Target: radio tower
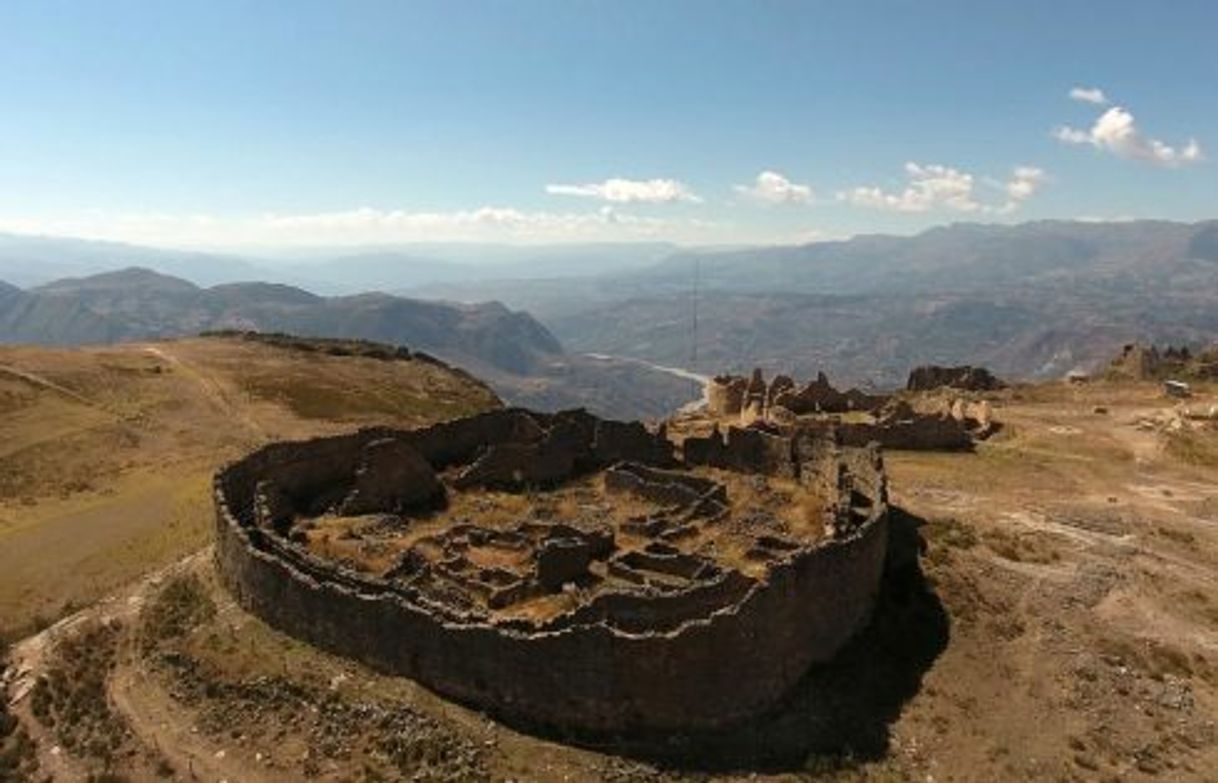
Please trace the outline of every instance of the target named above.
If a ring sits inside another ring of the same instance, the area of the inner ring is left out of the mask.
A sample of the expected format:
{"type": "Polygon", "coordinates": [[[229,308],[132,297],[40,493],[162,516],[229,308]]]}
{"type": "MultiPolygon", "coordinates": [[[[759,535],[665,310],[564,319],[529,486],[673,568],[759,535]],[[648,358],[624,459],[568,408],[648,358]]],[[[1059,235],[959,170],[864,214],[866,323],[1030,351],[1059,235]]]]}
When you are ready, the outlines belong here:
{"type": "MultiPolygon", "coordinates": [[[[691,341],[690,372],[697,373],[698,325],[698,307],[700,276],[700,258],[694,257],[694,271],[692,297],[692,324],[691,341]]],[[[696,381],[690,380],[694,387],[693,391],[696,397],[700,392],[696,381]]]]}

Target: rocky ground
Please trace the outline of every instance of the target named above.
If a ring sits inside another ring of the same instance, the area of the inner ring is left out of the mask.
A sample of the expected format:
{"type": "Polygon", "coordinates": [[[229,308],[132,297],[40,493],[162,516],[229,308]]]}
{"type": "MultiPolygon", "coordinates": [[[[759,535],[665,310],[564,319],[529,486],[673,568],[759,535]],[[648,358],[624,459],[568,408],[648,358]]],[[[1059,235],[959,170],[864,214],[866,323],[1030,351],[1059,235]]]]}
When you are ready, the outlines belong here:
{"type": "Polygon", "coordinates": [[[889,577],[874,625],[831,667],[809,677],[777,715],[706,747],[674,740],[675,753],[646,758],[575,747],[513,729],[446,702],[405,680],[385,678],[278,634],[236,607],[215,584],[205,550],[14,646],[7,689],[41,776],[200,780],[718,780],[1213,780],[1218,761],[1218,428],[1203,416],[1218,398],[1218,388],[1200,387],[1186,404],[1166,399],[1154,383],[1019,387],[989,395],[1003,429],[972,454],[891,453],[887,456],[901,566],[889,577]],[[85,673],[72,685],[57,680],[66,665],[85,673]]]}

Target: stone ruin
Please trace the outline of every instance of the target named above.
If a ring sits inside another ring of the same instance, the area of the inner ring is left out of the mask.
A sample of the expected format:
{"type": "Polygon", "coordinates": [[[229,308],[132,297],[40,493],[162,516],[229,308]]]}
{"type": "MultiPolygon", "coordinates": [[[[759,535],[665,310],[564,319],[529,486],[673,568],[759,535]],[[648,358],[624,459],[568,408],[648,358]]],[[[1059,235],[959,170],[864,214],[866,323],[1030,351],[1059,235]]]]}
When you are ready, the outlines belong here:
{"type": "Polygon", "coordinates": [[[750,378],[729,375],[717,376],[708,383],[704,395],[709,413],[718,417],[741,416],[746,424],[754,420],[765,418],[767,412],[779,407],[797,415],[816,413],[839,413],[876,410],[888,399],[883,396],[871,395],[853,388],[841,393],[831,385],[824,373],[819,373],[816,379],[800,387],[787,375],[778,375],[767,385],[760,369],[755,369],[750,378]]]}
{"type": "Polygon", "coordinates": [[[1108,377],[1116,379],[1149,380],[1212,380],[1218,378],[1218,344],[1194,352],[1186,346],[1167,346],[1161,351],[1154,345],[1146,346],[1136,343],[1124,345],[1120,354],[1112,360],[1107,370],[1108,377]]]}
{"type": "Polygon", "coordinates": [[[998,390],[1005,388],[1005,384],[984,367],[976,367],[968,365],[952,366],[924,365],[911,370],[906,387],[907,391],[930,391],[943,388],[977,392],[998,390]]]}
{"type": "MultiPolygon", "coordinates": [[[[703,436],[698,422],[714,424],[713,437],[722,439],[721,426],[729,427],[725,438],[733,438],[732,430],[745,428],[818,434],[848,446],[862,446],[875,442],[888,449],[911,450],[966,450],[995,432],[998,426],[987,401],[975,399],[957,391],[925,399],[925,394],[889,395],[868,393],[855,388],[841,391],[833,387],[823,372],[801,387],[787,375],[777,375],[767,384],[760,369],[755,369],[750,377],[723,375],[712,378],[704,389],[704,409],[680,420],[680,427],[703,436]]],[[[952,383],[975,384],[984,389],[1001,387],[1001,383],[983,369],[969,367],[951,368],[928,367],[915,370],[910,379],[931,389],[959,389],[952,383]]]]}
{"type": "Polygon", "coordinates": [[[548,415],[509,408],[412,431],[369,429],[355,434],[267,446],[219,471],[215,483],[218,573],[239,604],[285,632],[390,673],[407,676],[444,695],[514,721],[575,735],[626,736],[728,730],[773,709],[811,667],[829,661],[869,621],[887,555],[888,513],[885,473],[877,447],[853,448],[807,431],[791,437],[733,428],[725,439],[673,441],[665,430],[600,419],[580,410],[548,415]]]}

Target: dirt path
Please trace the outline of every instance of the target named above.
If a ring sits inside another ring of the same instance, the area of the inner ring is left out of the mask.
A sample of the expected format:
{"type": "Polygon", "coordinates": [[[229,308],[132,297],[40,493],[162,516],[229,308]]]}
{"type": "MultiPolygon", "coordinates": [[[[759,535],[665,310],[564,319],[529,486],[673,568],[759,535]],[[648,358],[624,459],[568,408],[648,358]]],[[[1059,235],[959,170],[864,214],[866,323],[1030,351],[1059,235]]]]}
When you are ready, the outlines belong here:
{"type": "Polygon", "coordinates": [[[240,405],[235,403],[214,376],[185,361],[166,347],[153,345],[145,347],[146,352],[165,361],[196,382],[205,396],[219,412],[238,421],[248,430],[262,440],[266,439],[268,433],[240,405]]]}
{"type": "Polygon", "coordinates": [[[239,756],[214,747],[205,736],[192,729],[192,716],[167,697],[133,656],[127,655],[109,682],[109,695],[117,709],[127,721],[130,729],[144,746],[155,750],[171,765],[179,779],[209,781],[237,781],[256,783],[280,779],[239,756]]]}
{"type": "MultiPolygon", "coordinates": [[[[83,610],[64,618],[45,630],[14,644],[9,653],[13,677],[5,684],[10,703],[35,741],[38,750],[40,771],[53,780],[83,780],[89,772],[82,764],[61,751],[54,737],[30,712],[28,698],[37,680],[48,670],[50,653],[56,641],[69,635],[86,623],[119,621],[129,628],[137,622],[140,610],[151,594],[169,577],[197,567],[212,554],[212,548],[208,547],[146,576],[124,589],[83,610]]],[[[190,722],[142,702],[132,694],[147,681],[147,676],[137,669],[129,639],[109,684],[109,698],[123,717],[140,745],[166,758],[184,780],[265,780],[207,752],[200,741],[182,729],[190,722]]]]}
{"type": "Polygon", "coordinates": [[[0,365],[0,374],[7,375],[59,394],[75,402],[100,410],[107,410],[104,406],[91,400],[76,392],[41,376],[7,365],[0,365]]]}

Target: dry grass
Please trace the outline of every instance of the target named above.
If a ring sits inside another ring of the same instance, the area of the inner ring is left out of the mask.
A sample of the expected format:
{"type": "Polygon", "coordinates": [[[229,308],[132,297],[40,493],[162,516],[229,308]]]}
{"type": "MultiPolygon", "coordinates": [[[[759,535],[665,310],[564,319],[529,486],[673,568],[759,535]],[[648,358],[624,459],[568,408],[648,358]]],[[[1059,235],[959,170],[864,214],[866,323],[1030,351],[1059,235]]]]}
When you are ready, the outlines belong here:
{"type": "Polygon", "coordinates": [[[1173,431],[1167,435],[1165,446],[1166,453],[1180,461],[1193,466],[1208,468],[1218,467],[1218,430],[1211,429],[1173,431]]]}
{"type": "Polygon", "coordinates": [[[997,555],[1011,561],[1038,564],[1047,564],[1061,560],[1061,553],[1051,538],[1046,533],[1000,529],[987,530],[982,537],[983,542],[997,555]]]}
{"type": "Polygon", "coordinates": [[[313,437],[370,425],[416,426],[498,405],[487,389],[433,364],[311,354],[238,340],[203,339],[97,348],[55,349],[0,347],[0,364],[30,375],[35,381],[0,373],[0,635],[14,636],[36,630],[75,608],[87,604],[148,571],[206,545],[212,523],[211,474],[221,464],[270,439],[313,437]],[[266,398],[243,392],[244,382],[267,389],[266,398]]]}
{"type": "Polygon", "coordinates": [[[205,585],[198,576],[188,573],[172,577],[161,589],[154,599],[141,611],[141,644],[147,651],[168,640],[180,639],[197,627],[209,621],[214,617],[216,608],[205,585]]]}

